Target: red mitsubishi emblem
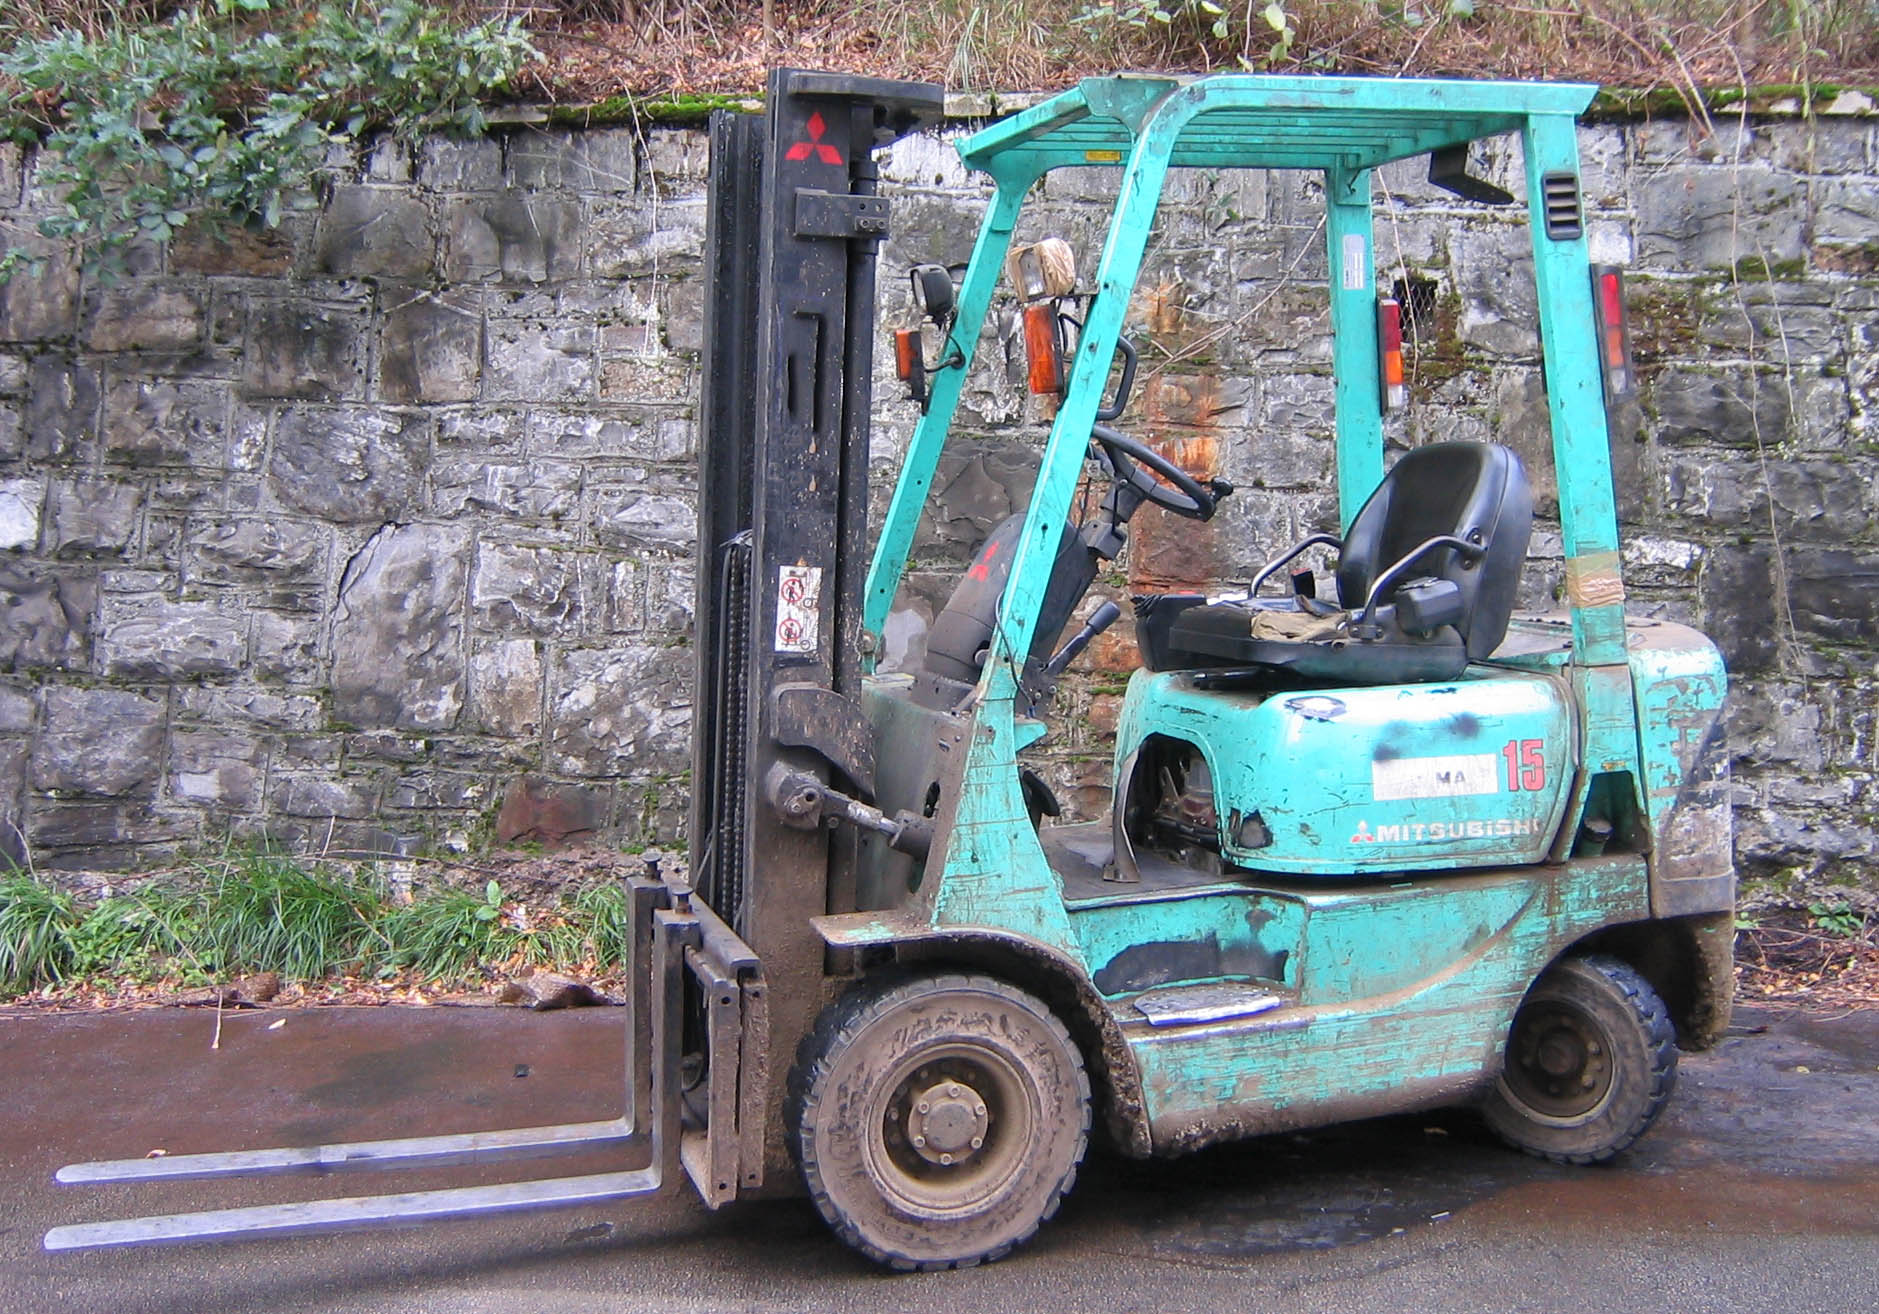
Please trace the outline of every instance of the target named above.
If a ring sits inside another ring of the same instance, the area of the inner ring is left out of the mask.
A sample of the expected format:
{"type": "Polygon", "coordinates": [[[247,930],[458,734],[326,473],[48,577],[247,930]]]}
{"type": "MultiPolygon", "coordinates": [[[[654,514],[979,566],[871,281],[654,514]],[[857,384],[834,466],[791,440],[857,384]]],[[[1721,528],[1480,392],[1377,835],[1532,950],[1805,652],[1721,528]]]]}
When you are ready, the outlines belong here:
{"type": "Polygon", "coordinates": [[[787,161],[800,161],[808,159],[813,151],[821,162],[840,165],[843,161],[841,153],[833,146],[821,140],[827,126],[818,111],[812,113],[806,125],[808,140],[797,142],[790,147],[785,156],[787,161]]]}

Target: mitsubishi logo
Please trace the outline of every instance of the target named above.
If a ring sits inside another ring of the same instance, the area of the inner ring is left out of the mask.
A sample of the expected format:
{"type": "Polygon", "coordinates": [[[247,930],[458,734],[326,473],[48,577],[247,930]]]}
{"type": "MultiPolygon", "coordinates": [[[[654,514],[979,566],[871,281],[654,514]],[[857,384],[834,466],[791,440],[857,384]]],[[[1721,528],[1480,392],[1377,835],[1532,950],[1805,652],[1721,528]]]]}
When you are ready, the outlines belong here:
{"type": "Polygon", "coordinates": [[[786,152],[785,159],[794,162],[808,159],[813,151],[817,159],[824,163],[839,165],[843,163],[843,156],[834,146],[821,140],[827,127],[819,111],[812,113],[806,124],[808,140],[796,142],[786,152]]]}

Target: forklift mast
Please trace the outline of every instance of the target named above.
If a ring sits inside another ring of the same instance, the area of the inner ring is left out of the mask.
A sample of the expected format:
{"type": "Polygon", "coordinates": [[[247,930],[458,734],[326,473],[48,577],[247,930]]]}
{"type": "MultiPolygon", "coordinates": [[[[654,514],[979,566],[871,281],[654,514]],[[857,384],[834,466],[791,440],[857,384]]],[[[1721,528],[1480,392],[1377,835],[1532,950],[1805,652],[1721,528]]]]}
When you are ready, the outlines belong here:
{"type": "Polygon", "coordinates": [[[824,1001],[823,946],[809,919],[853,908],[853,832],[790,824],[773,804],[783,781],[830,780],[869,796],[873,791],[872,736],[861,706],[861,594],[867,568],[868,447],[877,242],[888,232],[888,200],[878,195],[874,151],[941,117],[942,91],[933,85],[777,69],[770,74],[765,116],[717,112],[712,122],[697,593],[692,801],[689,819],[693,886],[761,958],[769,985],[772,1034],[791,1037],[807,1030],[824,1001]]]}

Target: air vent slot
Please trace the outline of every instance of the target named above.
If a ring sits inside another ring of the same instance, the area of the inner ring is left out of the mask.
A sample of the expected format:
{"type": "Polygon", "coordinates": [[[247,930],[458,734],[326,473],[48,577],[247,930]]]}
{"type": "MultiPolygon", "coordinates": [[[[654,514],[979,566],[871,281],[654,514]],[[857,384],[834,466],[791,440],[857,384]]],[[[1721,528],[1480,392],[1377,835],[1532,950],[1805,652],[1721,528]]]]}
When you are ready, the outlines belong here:
{"type": "Polygon", "coordinates": [[[1543,174],[1542,183],[1545,229],[1548,238],[1558,241],[1576,240],[1584,234],[1578,176],[1565,170],[1543,174]]]}

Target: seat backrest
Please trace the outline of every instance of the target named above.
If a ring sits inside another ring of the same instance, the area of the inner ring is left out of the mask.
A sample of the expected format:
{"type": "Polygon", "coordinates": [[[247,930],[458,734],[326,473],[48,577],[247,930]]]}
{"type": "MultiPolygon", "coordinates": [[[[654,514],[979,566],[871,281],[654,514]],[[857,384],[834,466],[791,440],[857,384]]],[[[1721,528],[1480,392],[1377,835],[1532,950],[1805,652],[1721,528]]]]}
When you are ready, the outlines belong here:
{"type": "Polygon", "coordinates": [[[1472,660],[1484,658],[1500,644],[1510,618],[1531,533],[1532,495],[1524,470],[1513,450],[1495,444],[1448,442],[1417,448],[1401,456],[1357,515],[1343,544],[1336,573],[1340,604],[1351,611],[1363,607],[1374,579],[1430,538],[1449,534],[1484,546],[1486,554],[1471,564],[1452,548],[1432,550],[1409,571],[1405,579],[1429,576],[1454,581],[1462,595],[1462,618],[1455,623],[1472,660]]]}

